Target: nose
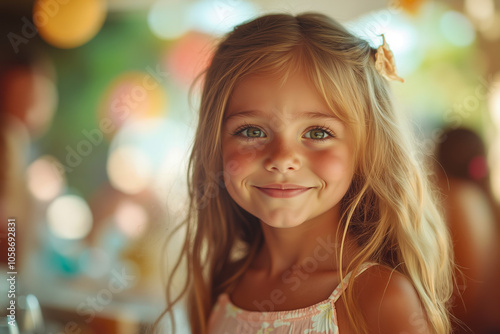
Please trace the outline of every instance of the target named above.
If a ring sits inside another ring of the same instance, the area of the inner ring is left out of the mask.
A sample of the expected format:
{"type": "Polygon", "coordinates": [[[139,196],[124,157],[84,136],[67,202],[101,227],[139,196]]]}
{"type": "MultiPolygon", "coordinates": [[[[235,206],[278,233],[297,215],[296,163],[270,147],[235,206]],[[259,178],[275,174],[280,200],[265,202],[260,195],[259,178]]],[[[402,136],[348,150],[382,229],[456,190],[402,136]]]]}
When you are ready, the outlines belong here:
{"type": "Polygon", "coordinates": [[[294,143],[286,142],[282,139],[277,139],[272,143],[268,144],[269,153],[264,163],[266,171],[285,173],[296,171],[300,169],[302,164],[298,150],[299,149],[292,144],[294,143]]]}

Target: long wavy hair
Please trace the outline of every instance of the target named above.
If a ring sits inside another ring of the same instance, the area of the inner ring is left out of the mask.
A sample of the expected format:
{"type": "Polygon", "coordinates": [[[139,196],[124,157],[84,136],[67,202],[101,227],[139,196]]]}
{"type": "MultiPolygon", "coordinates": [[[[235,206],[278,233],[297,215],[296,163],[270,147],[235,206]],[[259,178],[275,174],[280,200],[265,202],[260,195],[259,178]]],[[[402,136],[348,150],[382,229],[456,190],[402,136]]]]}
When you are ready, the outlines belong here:
{"type": "MultiPolygon", "coordinates": [[[[225,111],[234,87],[247,76],[262,73],[281,75],[284,80],[293,71],[299,68],[305,71],[334,114],[352,130],[355,142],[355,174],[351,185],[341,202],[341,227],[338,232],[342,238],[341,255],[347,233],[355,236],[362,249],[353,261],[345,266],[347,272],[360,266],[352,264],[373,261],[386,265],[402,273],[411,280],[422,302],[432,331],[439,334],[451,332],[447,302],[452,292],[452,255],[446,226],[436,205],[426,170],[420,163],[413,137],[393,108],[388,82],[375,69],[375,50],[367,42],[353,35],[337,22],[321,14],[307,13],[296,16],[281,14],[266,15],[238,26],[219,42],[209,66],[204,74],[198,127],[189,165],[190,210],[185,221],[186,238],[179,258],[171,275],[168,285],[185,260],[187,267],[187,281],[174,299],[170,293],[171,285],[167,287],[167,307],[162,316],[171,311],[172,305],[187,296],[189,320],[193,333],[206,334],[209,314],[219,295],[234,285],[253,261],[263,243],[263,235],[258,219],[240,208],[230,197],[224,186],[221,147],[221,132],[225,111]]],[[[357,333],[368,333],[366,325],[353,297],[350,283],[343,297],[346,304],[350,321],[357,333]]]]}

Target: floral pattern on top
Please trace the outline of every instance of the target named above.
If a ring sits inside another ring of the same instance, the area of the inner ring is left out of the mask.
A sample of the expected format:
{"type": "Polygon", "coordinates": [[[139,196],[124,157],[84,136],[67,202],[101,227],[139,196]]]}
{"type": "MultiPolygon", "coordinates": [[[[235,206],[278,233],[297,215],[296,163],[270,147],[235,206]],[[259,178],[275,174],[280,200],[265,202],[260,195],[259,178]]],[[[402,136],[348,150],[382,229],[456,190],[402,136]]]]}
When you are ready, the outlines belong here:
{"type": "MultiPolygon", "coordinates": [[[[337,286],[328,299],[311,306],[295,310],[268,312],[247,311],[232,304],[228,294],[224,293],[220,295],[209,317],[208,334],[293,334],[297,333],[310,334],[338,334],[337,316],[335,307],[335,303],[347,287],[352,271],[346,275],[341,283],[337,286]]],[[[357,274],[358,275],[376,263],[367,262],[362,264],[357,274]]]]}

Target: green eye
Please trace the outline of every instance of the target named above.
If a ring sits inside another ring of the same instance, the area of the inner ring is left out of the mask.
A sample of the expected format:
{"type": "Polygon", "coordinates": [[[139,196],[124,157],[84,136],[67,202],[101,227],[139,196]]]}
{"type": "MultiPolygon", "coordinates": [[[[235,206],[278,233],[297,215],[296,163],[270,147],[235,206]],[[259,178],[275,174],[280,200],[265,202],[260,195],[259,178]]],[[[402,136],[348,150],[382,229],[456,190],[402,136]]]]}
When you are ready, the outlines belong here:
{"type": "Polygon", "coordinates": [[[313,129],[309,131],[305,134],[305,138],[313,139],[317,140],[326,139],[326,138],[331,136],[326,130],[317,128],[319,129],[313,129]]]}
{"type": "Polygon", "coordinates": [[[260,129],[256,127],[250,126],[249,126],[237,132],[237,135],[241,135],[248,138],[259,138],[266,137],[265,133],[260,129]]]}

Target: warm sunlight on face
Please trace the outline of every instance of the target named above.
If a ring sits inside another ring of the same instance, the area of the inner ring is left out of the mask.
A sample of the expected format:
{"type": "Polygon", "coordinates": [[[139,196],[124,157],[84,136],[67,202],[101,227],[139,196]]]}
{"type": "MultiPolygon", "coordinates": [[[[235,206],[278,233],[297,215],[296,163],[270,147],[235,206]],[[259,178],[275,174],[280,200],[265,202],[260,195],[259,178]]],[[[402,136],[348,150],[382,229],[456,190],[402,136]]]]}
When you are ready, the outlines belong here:
{"type": "Polygon", "coordinates": [[[354,164],[352,135],[348,128],[333,115],[321,96],[303,73],[297,72],[289,77],[283,86],[277,77],[261,76],[252,76],[243,80],[234,90],[227,109],[224,122],[222,144],[225,184],[229,194],[241,207],[272,227],[293,227],[312,220],[330,220],[337,223],[339,216],[339,203],[349,187],[353,176],[354,164]]]}

